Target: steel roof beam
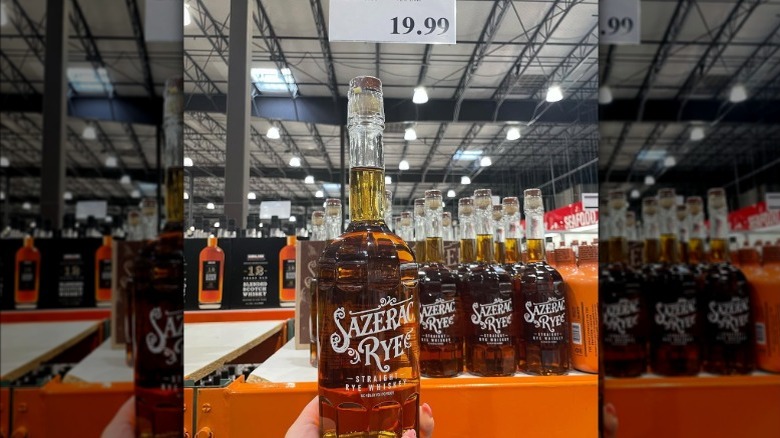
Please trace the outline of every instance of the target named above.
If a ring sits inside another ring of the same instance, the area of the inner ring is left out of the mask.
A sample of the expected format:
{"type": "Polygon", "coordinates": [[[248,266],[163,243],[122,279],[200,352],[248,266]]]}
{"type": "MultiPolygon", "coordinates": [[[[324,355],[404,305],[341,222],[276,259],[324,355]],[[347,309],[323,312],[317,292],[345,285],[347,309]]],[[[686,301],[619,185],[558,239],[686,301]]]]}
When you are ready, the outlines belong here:
{"type": "Polygon", "coordinates": [[[129,140],[133,146],[136,153],[141,160],[145,171],[150,172],[151,171],[149,163],[144,152],[140,141],[131,123],[122,123],[123,129],[129,140]]]}
{"type": "Polygon", "coordinates": [[[449,158],[447,165],[444,166],[445,172],[441,180],[442,183],[447,183],[446,179],[452,172],[452,166],[455,156],[460,152],[462,152],[468,149],[483,127],[485,123],[473,123],[467,132],[463,137],[457,149],[449,158]]]}
{"type": "Polygon", "coordinates": [[[191,14],[194,22],[201,31],[204,37],[209,41],[217,55],[221,58],[223,62],[227,65],[228,61],[225,54],[228,50],[229,43],[229,39],[222,30],[226,26],[218,22],[210,13],[203,0],[196,0],[197,5],[196,14],[191,14]],[[214,34],[211,33],[213,30],[214,34]]]}
{"type": "Polygon", "coordinates": [[[32,20],[21,5],[19,0],[11,0],[12,11],[8,14],[11,22],[16,30],[21,35],[36,58],[43,64],[44,62],[45,40],[39,29],[38,25],[32,20]]]}
{"type": "Polygon", "coordinates": [[[581,0],[557,0],[547,11],[543,19],[533,32],[528,42],[524,47],[512,66],[504,77],[493,95],[493,99],[497,101],[496,113],[497,113],[525,72],[536,59],[539,53],[574,6],[582,2],[581,0]]]}
{"type": "Polygon", "coordinates": [[[423,83],[427,74],[428,65],[430,62],[433,44],[426,44],[421,62],[421,65],[419,73],[417,82],[416,86],[421,86],[423,83]]]}
{"type": "MultiPolygon", "coordinates": [[[[270,59],[276,66],[280,73],[284,69],[289,69],[290,65],[287,61],[278,39],[277,38],[273,27],[261,0],[256,0],[257,6],[257,13],[253,14],[253,18],[263,38],[267,49],[270,54],[270,59]]],[[[299,91],[297,85],[288,83],[285,80],[285,84],[291,97],[294,98],[298,96],[299,91]]]]}
{"type": "Polygon", "coordinates": [[[328,86],[334,101],[338,101],[339,96],[338,85],[335,72],[332,53],[328,38],[328,34],[325,22],[322,5],[320,0],[310,0],[310,4],[316,28],[318,33],[321,50],[325,60],[326,68],[328,79],[328,86]]]}
{"type": "MultiPolygon", "coordinates": [[[[154,97],[155,93],[154,83],[151,71],[149,56],[144,36],[144,31],[142,22],[140,16],[137,0],[126,0],[126,4],[132,27],[141,64],[144,83],[144,86],[149,96],[154,97]]],[[[144,156],[144,161],[146,160],[144,156]]]]}
{"type": "MultiPolygon", "coordinates": [[[[307,128],[315,143],[319,149],[324,158],[327,165],[332,179],[334,168],[326,147],[322,138],[315,124],[311,123],[306,123],[307,128]]],[[[292,139],[292,136],[289,137],[292,139]]]]}
{"type": "Polygon", "coordinates": [[[487,54],[487,49],[491,45],[497,31],[507,11],[511,4],[510,0],[501,0],[495,2],[482,30],[478,41],[465,68],[453,97],[456,102],[453,115],[453,121],[457,121],[460,111],[460,107],[474,75],[481,65],[487,54]]]}
{"type": "Polygon", "coordinates": [[[4,52],[0,50],[0,59],[7,65],[0,67],[0,74],[3,78],[3,81],[12,85],[20,95],[34,95],[40,97],[42,96],[38,92],[19,69],[4,52]]]}
{"type": "Polygon", "coordinates": [[[426,183],[426,177],[430,169],[430,163],[438,148],[444,136],[444,134],[449,124],[445,122],[446,123],[441,123],[430,147],[427,155],[421,167],[423,171],[419,181],[415,182],[415,183],[411,190],[410,195],[407,201],[407,205],[412,205],[415,192],[420,183],[426,183]]]}
{"type": "MultiPolygon", "coordinates": [[[[691,100],[683,109],[682,102],[674,99],[652,99],[646,101],[642,121],[649,122],[690,122],[697,121],[710,122],[718,120],[722,123],[751,123],[770,124],[780,122],[780,103],[777,99],[771,100],[753,100],[751,104],[737,106],[722,118],[719,109],[722,103],[722,99],[691,100]]],[[[600,107],[600,121],[636,121],[634,116],[643,103],[637,99],[616,99],[611,103],[600,107]]]]}

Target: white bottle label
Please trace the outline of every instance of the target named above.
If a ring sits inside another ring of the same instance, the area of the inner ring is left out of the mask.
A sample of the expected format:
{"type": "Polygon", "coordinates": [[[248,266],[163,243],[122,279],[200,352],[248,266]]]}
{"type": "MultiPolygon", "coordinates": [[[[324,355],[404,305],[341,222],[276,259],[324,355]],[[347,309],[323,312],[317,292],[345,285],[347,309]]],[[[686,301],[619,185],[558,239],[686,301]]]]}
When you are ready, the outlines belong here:
{"type": "Polygon", "coordinates": [[[438,297],[434,303],[421,305],[421,325],[422,329],[430,331],[436,334],[441,334],[442,331],[454,325],[455,320],[456,304],[454,299],[446,300],[438,297]]]}
{"type": "Polygon", "coordinates": [[[528,323],[533,323],[535,328],[547,330],[552,333],[556,331],[556,328],[565,324],[565,299],[550,297],[546,302],[536,303],[529,301],[525,303],[526,312],[524,314],[524,320],[528,323]]]}
{"type": "Polygon", "coordinates": [[[338,332],[330,334],[330,343],[334,351],[340,354],[345,352],[351,357],[350,364],[356,364],[361,363],[366,366],[374,365],[383,372],[390,372],[390,366],[387,362],[404,354],[411,346],[413,330],[402,332],[397,329],[413,320],[414,316],[413,298],[411,297],[398,303],[395,297],[382,298],[377,308],[356,312],[349,311],[347,320],[347,313],[344,307],[337,308],[333,315],[338,332]],[[398,334],[389,338],[379,335],[396,330],[398,334]],[[352,338],[361,339],[355,348],[350,346],[352,338]]]}
{"type": "Polygon", "coordinates": [[[621,298],[615,303],[606,304],[604,307],[604,323],[607,331],[623,334],[637,326],[639,318],[639,299],[633,299],[621,298]]]}
{"type": "Polygon", "coordinates": [[[471,317],[471,322],[476,325],[479,325],[482,330],[488,330],[492,331],[497,335],[501,334],[510,326],[512,318],[512,303],[511,298],[506,299],[494,298],[494,302],[485,304],[473,303],[473,311],[471,317]]]}
{"type": "Polygon", "coordinates": [[[656,304],[656,310],[654,318],[655,323],[661,326],[667,331],[682,334],[695,325],[696,319],[696,303],[695,298],[686,299],[680,297],[676,302],[668,303],[660,302],[656,304]]]}
{"type": "Polygon", "coordinates": [[[163,311],[158,307],[154,307],[149,314],[149,319],[154,332],[147,333],[145,339],[146,344],[149,351],[155,354],[162,354],[165,356],[167,365],[171,365],[177,362],[179,357],[181,356],[183,340],[183,310],[171,311],[163,311]]]}

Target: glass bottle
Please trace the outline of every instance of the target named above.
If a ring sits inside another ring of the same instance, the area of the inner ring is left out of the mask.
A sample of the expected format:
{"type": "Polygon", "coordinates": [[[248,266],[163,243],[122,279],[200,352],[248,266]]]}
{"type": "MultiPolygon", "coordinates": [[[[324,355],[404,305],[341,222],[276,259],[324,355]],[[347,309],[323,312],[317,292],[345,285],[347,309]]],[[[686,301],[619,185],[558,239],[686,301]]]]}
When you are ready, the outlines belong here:
{"type": "Polygon", "coordinates": [[[713,188],[708,191],[708,210],[710,222],[710,246],[709,263],[700,271],[703,275],[703,293],[700,301],[704,340],[702,354],[702,369],[706,372],[714,374],[747,374],[753,371],[755,364],[752,334],[750,290],[745,275],[729,263],[728,233],[729,229],[725,190],[721,188],[713,188]]]}
{"type": "Polygon", "coordinates": [[[505,231],[503,217],[503,208],[501,204],[492,206],[492,222],[494,237],[494,262],[502,266],[506,264],[505,247],[505,231]]]}
{"type": "Polygon", "coordinates": [[[680,263],[688,263],[689,237],[689,225],[687,209],[686,205],[676,205],[676,212],[678,227],[679,245],[680,263]]]}
{"type": "Polygon", "coordinates": [[[688,242],[688,263],[695,272],[702,265],[706,263],[705,248],[707,233],[705,228],[703,199],[699,196],[691,196],[686,198],[686,205],[689,237],[688,242]]]}
{"type": "Polygon", "coordinates": [[[32,309],[36,308],[38,304],[40,284],[40,275],[41,255],[38,249],[34,245],[34,238],[29,234],[24,236],[22,247],[18,249],[15,255],[15,307],[18,309],[32,309]]]}
{"type": "Polygon", "coordinates": [[[442,214],[442,232],[444,241],[453,241],[455,240],[454,236],[452,220],[452,216],[450,212],[444,211],[442,214]]]}
{"type": "Polygon", "coordinates": [[[414,201],[413,215],[414,233],[414,247],[415,257],[418,262],[423,262],[426,254],[425,249],[426,238],[425,225],[425,198],[416,198],[414,201]]]}
{"type": "Polygon", "coordinates": [[[627,244],[627,204],[624,191],[615,190],[609,192],[607,206],[611,212],[608,216],[610,222],[609,261],[601,266],[599,290],[601,311],[601,331],[604,372],[607,377],[638,377],[647,370],[647,324],[646,320],[647,310],[641,287],[642,281],[641,273],[630,265],[626,254],[627,244]]]}
{"type": "MultiPolygon", "coordinates": [[[[466,286],[460,284],[467,280],[469,269],[476,261],[476,231],[474,225],[474,200],[470,197],[460,198],[458,202],[458,216],[460,223],[460,227],[461,235],[459,241],[459,262],[455,269],[459,282],[459,289],[466,286]]],[[[463,290],[458,293],[462,296],[463,290]]]]}
{"type": "Polygon", "coordinates": [[[363,76],[351,79],[348,94],[348,113],[350,181],[350,223],[346,231],[327,245],[318,262],[318,316],[320,321],[318,378],[321,437],[364,436],[400,437],[405,431],[414,431],[419,435],[419,322],[418,267],[411,249],[402,239],[391,233],[384,223],[384,163],[382,137],[384,122],[381,82],[374,77],[363,76]]]}
{"type": "Polygon", "coordinates": [[[340,199],[334,198],[327,198],[325,204],[325,222],[326,240],[330,241],[336,238],[342,234],[342,204],[340,199]]]}
{"type": "Polygon", "coordinates": [[[110,233],[103,236],[103,244],[96,250],[95,257],[95,289],[96,305],[99,307],[107,307],[111,306],[112,292],[112,243],[113,239],[110,233]]]}
{"type": "Polygon", "coordinates": [[[296,249],[297,239],[295,235],[291,235],[286,237],[287,244],[282,249],[279,254],[279,296],[280,306],[285,307],[291,307],[295,306],[296,285],[296,249]]]}
{"type": "Polygon", "coordinates": [[[697,314],[697,289],[693,274],[687,265],[681,263],[679,258],[678,229],[676,213],[676,195],[674,189],[660,189],[657,196],[658,225],[660,233],[660,242],[659,263],[645,265],[645,278],[643,290],[650,303],[650,367],[654,373],[665,376],[696,375],[700,369],[700,325],[697,314]]]}
{"type": "Polygon", "coordinates": [[[136,266],[138,275],[135,282],[136,313],[135,320],[135,369],[136,437],[181,436],[184,418],[183,387],[183,311],[182,286],[184,277],[183,236],[184,204],[182,194],[184,186],[183,177],[183,124],[182,115],[183,99],[182,79],[178,78],[166,81],[163,112],[164,146],[162,155],[165,172],[165,189],[164,194],[166,217],[165,225],[157,238],[148,242],[141,252],[142,262],[136,266]]]}
{"type": "Polygon", "coordinates": [[[207,246],[200,251],[199,258],[199,308],[204,309],[217,309],[221,308],[222,302],[225,262],[225,256],[224,252],[218,245],[218,238],[211,234],[207,239],[207,246]]]}
{"type": "MultiPolygon", "coordinates": [[[[316,276],[311,278],[309,286],[309,307],[310,313],[309,318],[310,352],[310,364],[315,367],[317,366],[317,339],[318,335],[317,324],[317,281],[316,276]]],[[[314,242],[318,242],[325,241],[327,236],[325,224],[325,211],[313,211],[311,219],[312,228],[312,232],[310,240],[314,242]]],[[[314,268],[316,273],[316,262],[314,268]]]]}
{"type": "MultiPolygon", "coordinates": [[[[492,198],[490,189],[479,189],[474,192],[473,202],[474,212],[474,227],[476,231],[476,262],[470,265],[461,283],[465,325],[466,366],[470,373],[482,376],[510,376],[515,373],[517,366],[516,344],[518,335],[517,320],[514,314],[514,297],[511,277],[503,268],[493,262],[493,249],[492,198]]],[[[462,260],[471,255],[462,250],[462,260]]]]}
{"type": "Polygon", "coordinates": [[[414,229],[412,223],[412,212],[406,211],[403,211],[400,216],[399,231],[398,236],[406,242],[414,242],[414,229]]]}
{"type": "Polygon", "coordinates": [[[523,266],[520,257],[520,243],[523,236],[523,232],[519,207],[519,199],[516,197],[505,197],[502,201],[502,220],[504,221],[505,239],[505,269],[509,272],[514,273],[523,266]]]}
{"type": "Polygon", "coordinates": [[[528,260],[521,272],[521,304],[519,313],[522,317],[525,354],[525,363],[521,370],[526,373],[537,375],[560,375],[568,373],[569,362],[568,325],[566,315],[566,296],[561,275],[546,262],[544,232],[544,208],[541,190],[536,188],[524,190],[524,211],[526,219],[526,233],[528,252],[528,260]]]}
{"type": "Polygon", "coordinates": [[[388,190],[385,190],[385,211],[384,216],[385,223],[391,231],[395,231],[394,226],[393,220],[392,197],[392,191],[388,190]]]}
{"type": "Polygon", "coordinates": [[[454,275],[444,264],[444,252],[442,222],[442,213],[443,205],[441,191],[428,189],[425,193],[425,209],[426,249],[425,262],[420,264],[420,372],[425,377],[452,377],[461,373],[463,368],[463,350],[461,297],[456,293],[456,280],[454,275]]]}

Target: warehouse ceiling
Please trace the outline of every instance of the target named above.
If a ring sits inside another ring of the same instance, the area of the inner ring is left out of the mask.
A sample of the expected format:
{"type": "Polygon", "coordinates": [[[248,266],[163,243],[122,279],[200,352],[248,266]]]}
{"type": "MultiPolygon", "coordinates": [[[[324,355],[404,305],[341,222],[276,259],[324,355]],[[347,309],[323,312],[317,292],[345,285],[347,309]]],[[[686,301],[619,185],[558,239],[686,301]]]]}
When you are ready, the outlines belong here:
{"type": "MultiPolygon", "coordinates": [[[[548,198],[568,203],[583,190],[595,191],[597,144],[597,1],[457,1],[457,45],[384,44],[328,42],[327,35],[328,0],[253,1],[252,66],[278,81],[253,79],[250,143],[251,167],[250,190],[257,195],[250,208],[265,200],[291,199],[298,206],[322,205],[315,195],[321,189],[324,196],[340,196],[341,173],[341,122],[349,79],[359,75],[377,75],[383,82],[387,123],[384,140],[386,173],[390,177],[396,215],[427,189],[455,190],[458,197],[470,194],[475,188],[492,187],[499,196],[521,195],[524,188],[541,186],[548,198]],[[544,101],[549,85],[560,84],[565,98],[556,104],[544,101]],[[430,100],[421,106],[411,103],[414,87],[424,85],[430,100]],[[415,127],[417,140],[404,141],[405,128],[415,127]],[[520,139],[507,141],[507,129],[520,128],[520,139]],[[279,140],[265,137],[271,125],[280,129],[279,140]],[[287,164],[294,155],[300,158],[301,166],[295,169],[287,164]],[[492,158],[491,167],[479,167],[483,155],[492,158]],[[470,176],[472,185],[460,185],[462,176],[470,176]],[[398,170],[401,160],[408,161],[409,170],[398,170]],[[314,176],[314,184],[303,183],[305,176],[314,176]]],[[[192,185],[186,184],[194,215],[217,215],[222,213],[226,143],[225,97],[228,86],[230,3],[217,0],[188,0],[187,7],[192,23],[184,27],[185,106],[185,155],[193,160],[192,185]],[[216,209],[206,210],[206,202],[214,202],[216,209]]]]}
{"type": "Polygon", "coordinates": [[[763,191],[780,190],[777,173],[780,168],[780,147],[777,142],[780,130],[780,2],[776,1],[642,1],[641,45],[603,46],[600,52],[600,84],[609,86],[614,101],[600,106],[600,177],[605,189],[619,187],[628,191],[639,190],[640,196],[654,194],[660,187],[673,186],[683,195],[704,195],[708,187],[723,186],[727,188],[734,208],[762,200],[763,191]],[[740,92],[743,85],[747,99],[740,102],[731,102],[731,94],[740,92]],[[649,176],[656,181],[647,186],[644,180],[649,176]]]}
{"type": "MultiPolygon", "coordinates": [[[[105,2],[97,0],[70,0],[69,34],[67,67],[68,81],[68,103],[66,160],[67,174],[65,190],[72,196],[66,203],[66,211],[71,211],[77,200],[109,200],[112,214],[120,214],[121,206],[138,204],[134,195],[156,196],[157,168],[157,120],[161,120],[163,86],[167,78],[181,74],[181,49],[176,44],[145,42],[142,34],[145,0],[129,0],[118,2],[116,8],[105,8],[105,2]],[[130,114],[127,110],[141,108],[141,116],[130,114]],[[123,175],[130,176],[130,181],[121,180],[123,175]]],[[[2,156],[8,159],[8,167],[1,167],[3,196],[9,201],[9,213],[16,215],[37,215],[39,210],[43,120],[41,114],[44,89],[44,63],[46,36],[46,0],[8,0],[3,2],[8,21],[0,30],[0,100],[3,104],[0,116],[0,137],[2,141],[2,156]],[[29,209],[22,208],[25,202],[29,203],[29,209]]]]}

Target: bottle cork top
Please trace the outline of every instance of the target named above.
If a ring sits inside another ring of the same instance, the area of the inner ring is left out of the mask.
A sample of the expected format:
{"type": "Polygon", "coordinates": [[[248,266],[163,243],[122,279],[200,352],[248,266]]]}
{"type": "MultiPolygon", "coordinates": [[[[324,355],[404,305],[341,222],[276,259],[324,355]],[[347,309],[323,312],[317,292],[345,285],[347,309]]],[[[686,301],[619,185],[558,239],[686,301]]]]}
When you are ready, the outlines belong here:
{"type": "Polygon", "coordinates": [[[506,197],[502,199],[503,213],[506,215],[513,215],[519,213],[519,199],[516,197],[506,197]]]}

